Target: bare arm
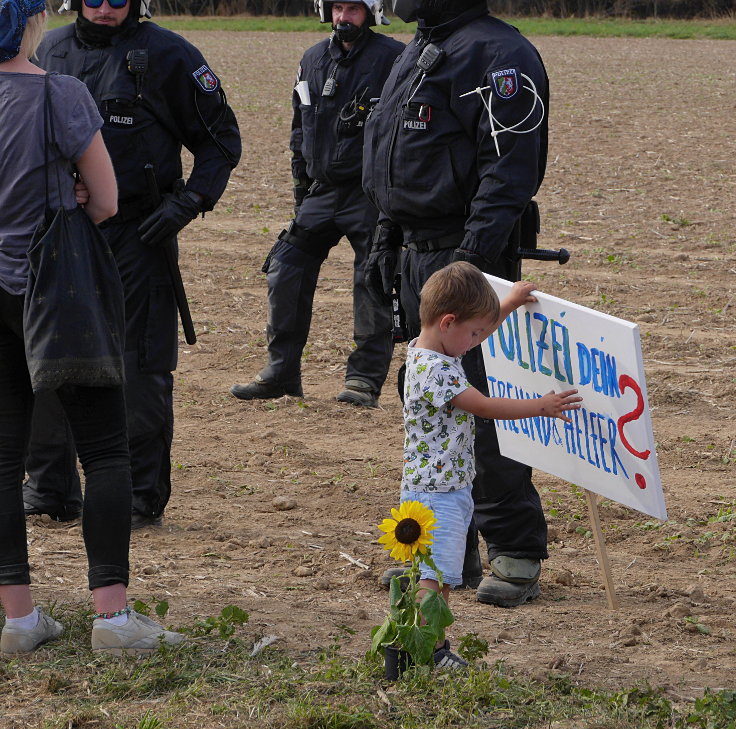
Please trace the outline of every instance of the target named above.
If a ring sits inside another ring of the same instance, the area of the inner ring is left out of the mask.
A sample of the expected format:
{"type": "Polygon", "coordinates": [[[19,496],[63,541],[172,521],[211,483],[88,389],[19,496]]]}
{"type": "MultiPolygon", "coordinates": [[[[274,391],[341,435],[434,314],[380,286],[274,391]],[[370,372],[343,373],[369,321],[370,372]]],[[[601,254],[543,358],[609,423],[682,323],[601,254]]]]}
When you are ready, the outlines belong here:
{"type": "Polygon", "coordinates": [[[528,399],[491,398],[484,395],[476,388],[470,387],[455,397],[451,401],[454,406],[483,418],[509,420],[539,416],[559,418],[564,421],[571,422],[564,412],[570,410],[579,409],[582,397],[576,396],[577,390],[573,389],[559,393],[551,392],[540,398],[528,399]]]}
{"type": "Polygon", "coordinates": [[[89,194],[89,200],[84,206],[85,212],[96,224],[116,214],[117,210],[117,186],[111,161],[100,132],[98,130],[87,148],[76,163],[89,194]]]}

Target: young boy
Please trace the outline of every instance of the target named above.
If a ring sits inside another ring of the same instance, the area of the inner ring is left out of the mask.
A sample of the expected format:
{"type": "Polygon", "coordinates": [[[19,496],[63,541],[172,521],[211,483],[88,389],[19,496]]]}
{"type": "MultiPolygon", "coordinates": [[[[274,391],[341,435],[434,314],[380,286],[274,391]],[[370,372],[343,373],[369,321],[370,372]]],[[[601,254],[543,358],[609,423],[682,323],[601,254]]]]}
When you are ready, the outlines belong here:
{"type": "MultiPolygon", "coordinates": [[[[422,287],[420,303],[421,333],[410,343],[407,351],[404,406],[405,440],[401,501],[419,501],[432,510],[438,523],[433,533],[432,557],[442,575],[443,585],[440,589],[435,571],[422,564],[420,586],[440,592],[448,602],[450,586],[461,585],[466,536],[473,513],[472,482],[475,474],[474,455],[474,415],[490,419],[518,419],[539,416],[557,417],[569,422],[563,411],[580,408],[575,389],[557,393],[551,392],[538,399],[522,400],[487,397],[468,383],[460,358],[495,331],[510,313],[523,304],[537,301],[530,293],[535,287],[530,283],[516,282],[509,294],[501,303],[481,270],[466,262],[454,262],[433,274],[422,287]]],[[[436,647],[435,663],[438,668],[458,668],[468,664],[449,650],[449,641],[436,647]]]]}

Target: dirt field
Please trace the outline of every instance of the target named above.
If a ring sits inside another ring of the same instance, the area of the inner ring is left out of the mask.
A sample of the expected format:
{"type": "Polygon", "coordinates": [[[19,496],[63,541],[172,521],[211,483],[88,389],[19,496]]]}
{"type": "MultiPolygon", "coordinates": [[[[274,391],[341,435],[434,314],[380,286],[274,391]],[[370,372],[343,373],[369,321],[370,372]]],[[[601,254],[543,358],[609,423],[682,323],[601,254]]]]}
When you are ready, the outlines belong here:
{"type": "MultiPolygon", "coordinates": [[[[543,564],[541,598],[513,611],[480,605],[471,590],[454,593],[452,639],[472,631],[492,643],[488,657],[540,677],[553,669],[586,686],[625,687],[642,680],[668,688],[672,697],[694,697],[705,687],[734,687],[736,583],[735,373],[736,191],[736,116],[733,42],[541,37],[534,39],[547,63],[552,91],[549,169],[540,194],[544,247],[566,246],[573,256],[567,267],[531,262],[525,268],[545,291],[640,324],[655,435],[670,521],[665,524],[607,501],[600,508],[621,609],[608,611],[581,493],[541,472],[534,478],[550,516],[550,559],[543,564]]],[[[244,156],[218,209],[187,228],[181,242],[182,268],[200,341],[193,348],[181,343],[175,393],[174,489],[163,528],[134,532],[132,596],[170,599],[172,624],[212,615],[231,602],[251,613],[245,631],[255,639],[274,633],[290,651],[327,645],[337,636],[348,656],[366,652],[370,628],[384,619],[387,598],[376,580],[391,560],[376,542],[376,525],[398,501],[402,435],[400,404],[392,383],[405,346],[397,348],[393,370],[378,411],[363,411],[336,403],[351,342],[350,247],[341,243],[322,270],[311,337],[303,361],[305,400],[242,403],[227,393],[232,383],[249,381],[265,362],[265,278],[259,268],[277,234],[290,218],[292,202],[288,147],[291,85],[301,52],[323,34],[188,33],[221,76],[244,133],[244,156]],[[292,500],[293,508],[279,511],[272,503],[277,496],[292,500]],[[346,556],[371,566],[364,571],[346,556]]],[[[41,600],[84,601],[85,573],[78,526],[56,525],[37,517],[29,524],[36,593],[41,600]]]]}

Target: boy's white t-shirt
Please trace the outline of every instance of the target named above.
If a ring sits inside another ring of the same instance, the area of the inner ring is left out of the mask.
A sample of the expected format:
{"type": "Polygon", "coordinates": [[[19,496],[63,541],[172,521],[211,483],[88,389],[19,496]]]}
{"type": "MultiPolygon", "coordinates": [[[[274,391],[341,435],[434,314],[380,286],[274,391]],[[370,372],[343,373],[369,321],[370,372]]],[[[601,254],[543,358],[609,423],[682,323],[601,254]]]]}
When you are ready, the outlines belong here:
{"type": "Polygon", "coordinates": [[[475,474],[474,455],[475,422],[472,414],[452,406],[450,400],[472,386],[467,379],[459,357],[450,357],[430,350],[414,347],[416,339],[409,343],[406,362],[404,410],[405,439],[402,490],[433,492],[450,492],[471,486],[475,474]]]}

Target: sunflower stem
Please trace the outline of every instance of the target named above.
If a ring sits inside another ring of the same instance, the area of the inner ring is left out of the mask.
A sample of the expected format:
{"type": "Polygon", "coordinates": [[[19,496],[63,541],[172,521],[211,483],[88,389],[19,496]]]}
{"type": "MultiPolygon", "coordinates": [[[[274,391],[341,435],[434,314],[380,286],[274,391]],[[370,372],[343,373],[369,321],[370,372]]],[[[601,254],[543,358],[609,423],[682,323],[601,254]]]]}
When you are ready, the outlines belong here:
{"type": "Polygon", "coordinates": [[[383,625],[375,627],[372,632],[372,652],[376,652],[389,645],[405,649],[417,664],[431,664],[435,643],[444,637],[444,628],[453,621],[448,609],[440,610],[438,604],[442,599],[432,590],[426,592],[420,601],[421,583],[421,568],[424,564],[435,573],[441,590],[442,577],[431,556],[431,530],[435,528],[436,521],[432,511],[419,502],[406,501],[401,503],[399,509],[391,509],[392,518],[383,520],[378,528],[385,533],[378,539],[395,559],[408,564],[401,578],[393,576],[389,587],[390,601],[390,613],[383,625]],[[405,590],[401,591],[401,585],[404,580],[408,583],[405,590]],[[426,616],[423,607],[427,610],[426,616]]]}

